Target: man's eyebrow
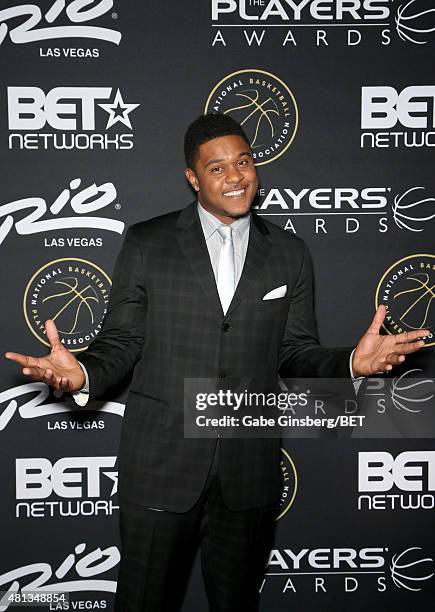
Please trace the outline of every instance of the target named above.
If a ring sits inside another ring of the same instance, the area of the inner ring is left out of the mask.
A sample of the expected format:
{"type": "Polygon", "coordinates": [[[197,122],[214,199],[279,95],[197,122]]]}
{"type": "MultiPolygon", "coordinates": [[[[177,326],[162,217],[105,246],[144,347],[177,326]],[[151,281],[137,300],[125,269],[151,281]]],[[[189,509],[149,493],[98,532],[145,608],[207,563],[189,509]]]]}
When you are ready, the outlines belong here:
{"type": "Polygon", "coordinates": [[[205,165],[205,167],[207,167],[212,164],[219,163],[223,161],[223,159],[215,159],[208,161],[205,165]]]}
{"type": "MultiPolygon", "coordinates": [[[[219,163],[226,161],[222,158],[220,159],[214,159],[209,161],[205,164],[205,168],[212,164],[219,163]]],[[[246,155],[250,156],[251,157],[252,156],[250,151],[248,150],[240,152],[238,157],[240,158],[246,155]]]]}

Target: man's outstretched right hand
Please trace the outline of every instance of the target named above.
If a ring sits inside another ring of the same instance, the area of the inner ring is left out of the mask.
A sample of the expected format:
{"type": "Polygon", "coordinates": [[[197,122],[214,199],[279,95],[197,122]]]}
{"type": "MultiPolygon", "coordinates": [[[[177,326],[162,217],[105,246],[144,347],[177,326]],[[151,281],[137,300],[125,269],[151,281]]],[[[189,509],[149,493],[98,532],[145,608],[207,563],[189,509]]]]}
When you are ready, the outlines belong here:
{"type": "Polygon", "coordinates": [[[21,365],[23,374],[28,376],[35,380],[42,381],[55,388],[63,391],[72,392],[80,390],[83,386],[85,381],[85,376],[79,363],[73,354],[61,344],[55,323],[51,320],[47,320],[45,323],[46,334],[51,346],[51,351],[47,356],[38,358],[11,352],[5,353],[5,357],[21,365]]]}

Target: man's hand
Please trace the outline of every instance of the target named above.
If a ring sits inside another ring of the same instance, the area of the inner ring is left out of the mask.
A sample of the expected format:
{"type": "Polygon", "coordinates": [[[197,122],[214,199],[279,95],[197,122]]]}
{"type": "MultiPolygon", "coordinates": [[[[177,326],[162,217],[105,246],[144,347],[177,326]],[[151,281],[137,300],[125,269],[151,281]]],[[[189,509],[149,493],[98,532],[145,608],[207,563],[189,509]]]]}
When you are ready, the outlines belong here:
{"type": "Polygon", "coordinates": [[[426,329],[422,329],[409,332],[405,332],[395,335],[380,335],[379,332],[386,315],[386,309],[384,305],[380,305],[377,310],[373,320],[367,331],[361,338],[354,353],[352,363],[352,368],[355,376],[366,376],[377,373],[390,371],[393,367],[405,361],[406,355],[418,351],[425,343],[421,338],[429,335],[430,331],[426,329]]]}
{"type": "Polygon", "coordinates": [[[48,319],[45,323],[45,328],[51,347],[51,351],[47,356],[38,358],[11,352],[5,353],[5,357],[23,366],[22,373],[36,380],[42,381],[59,390],[71,392],[80,390],[83,386],[85,381],[85,377],[83,371],[74,355],[61,344],[59,338],[55,322],[48,319]]]}

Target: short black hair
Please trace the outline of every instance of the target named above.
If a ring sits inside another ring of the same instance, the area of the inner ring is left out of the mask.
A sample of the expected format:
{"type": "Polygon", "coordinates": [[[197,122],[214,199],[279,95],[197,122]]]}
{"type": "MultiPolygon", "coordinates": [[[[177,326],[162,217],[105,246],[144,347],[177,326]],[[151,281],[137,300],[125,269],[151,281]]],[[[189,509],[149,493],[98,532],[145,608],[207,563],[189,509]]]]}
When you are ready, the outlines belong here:
{"type": "Polygon", "coordinates": [[[239,123],[230,116],[220,113],[210,113],[199,116],[187,129],[184,140],[184,151],[186,164],[188,168],[193,168],[199,154],[199,149],[200,145],[219,137],[231,135],[241,136],[250,147],[249,141],[245,133],[239,123]]]}

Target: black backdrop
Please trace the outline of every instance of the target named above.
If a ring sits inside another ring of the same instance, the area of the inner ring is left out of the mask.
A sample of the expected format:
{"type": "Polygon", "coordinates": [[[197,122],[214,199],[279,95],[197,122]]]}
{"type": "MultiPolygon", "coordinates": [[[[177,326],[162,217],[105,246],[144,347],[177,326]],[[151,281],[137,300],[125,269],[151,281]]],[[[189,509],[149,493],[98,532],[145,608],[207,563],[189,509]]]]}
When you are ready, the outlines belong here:
{"type": "MultiPolygon", "coordinates": [[[[371,321],[378,293],[392,315],[387,330],[433,325],[435,191],[432,148],[435,143],[433,61],[435,10],[434,0],[351,0],[206,0],[194,2],[38,1],[28,5],[3,0],[0,10],[0,150],[1,168],[0,233],[4,349],[40,355],[46,349],[39,321],[56,314],[63,340],[80,351],[98,331],[114,261],[127,225],[186,205],[193,198],[183,175],[182,139],[187,125],[221,96],[221,108],[243,121],[260,164],[259,213],[305,239],[312,251],[316,274],[317,314],[324,345],[352,345],[371,321]],[[397,293],[412,289],[420,300],[413,307],[408,297],[396,300],[397,293]],[[80,292],[81,308],[72,297],[80,292]]],[[[284,489],[276,540],[263,588],[263,610],[381,610],[431,610],[435,580],[433,439],[287,440],[283,454],[284,489]],[[391,486],[378,494],[359,492],[359,452],[371,452],[370,461],[395,461],[391,486]]],[[[0,590],[63,590],[71,592],[70,609],[112,609],[118,560],[116,455],[124,395],[73,413],[60,397],[49,395],[44,384],[28,383],[10,363],[3,360],[0,415],[2,504],[1,509],[0,590]]],[[[434,385],[433,337],[426,347],[395,373],[408,383],[415,375],[424,380],[423,410],[431,410],[434,385]]],[[[197,562],[185,603],[186,612],[207,609],[197,562]]],[[[400,409],[385,395],[386,414],[399,410],[413,418],[405,398],[400,409]]]]}

